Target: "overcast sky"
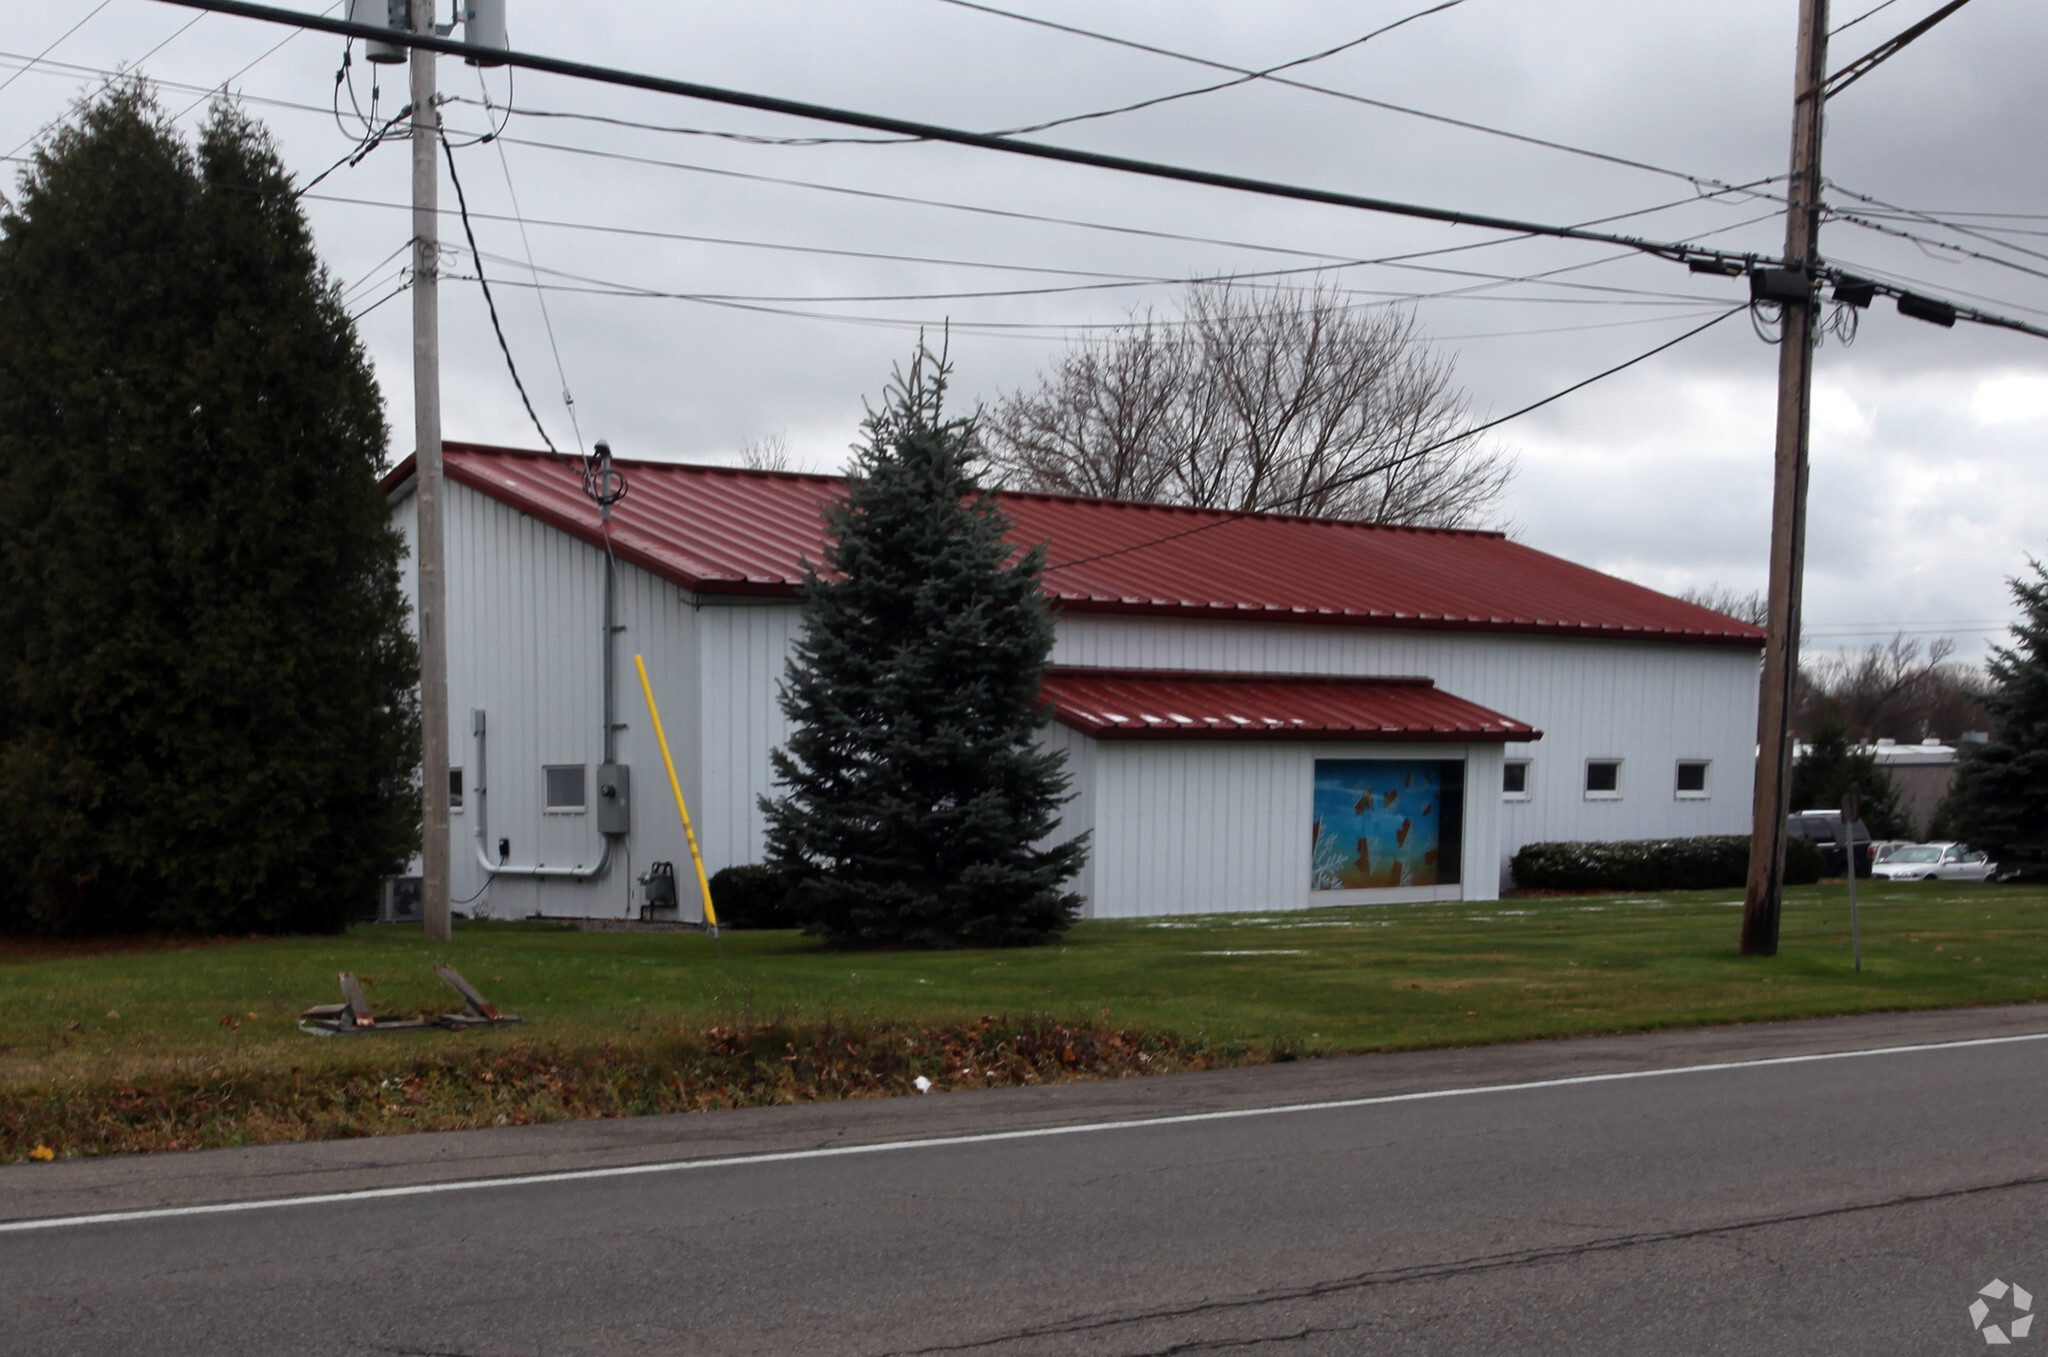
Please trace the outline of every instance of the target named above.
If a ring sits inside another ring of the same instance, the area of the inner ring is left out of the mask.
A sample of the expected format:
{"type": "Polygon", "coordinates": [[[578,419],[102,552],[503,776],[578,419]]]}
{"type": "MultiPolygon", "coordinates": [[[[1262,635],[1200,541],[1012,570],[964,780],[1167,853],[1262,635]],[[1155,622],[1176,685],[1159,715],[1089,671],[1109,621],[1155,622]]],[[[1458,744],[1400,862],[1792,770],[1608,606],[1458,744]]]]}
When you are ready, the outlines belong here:
{"type": "MultiPolygon", "coordinates": [[[[701,132],[776,138],[862,135],[739,110],[442,60],[451,130],[485,131],[483,99],[517,108],[500,140],[456,153],[520,372],[556,441],[573,446],[548,321],[585,438],[607,437],[620,455],[723,462],[747,440],[782,435],[805,466],[834,469],[917,326],[949,321],[963,405],[1027,384],[1071,336],[1173,298],[1177,279],[1325,265],[1361,301],[1412,306],[1482,416],[1508,412],[1677,335],[1742,300],[1745,285],[1594,245],[1515,240],[1390,267],[1346,262],[1495,240],[1497,233],[1267,199],[927,144],[765,145],[701,132]],[[698,132],[656,132],[540,113],[594,114],[698,132]],[[1497,282],[1573,266],[1541,282],[1497,282]],[[699,299],[609,295],[623,288],[699,299]]],[[[1777,253],[1784,232],[1775,201],[1702,189],[1684,177],[1744,185],[1786,170],[1796,0],[1680,6],[1606,0],[1466,0],[1289,75],[1328,88],[1661,167],[1664,175],[1262,81],[1038,134],[1047,141],[1357,193],[1561,224],[1640,212],[1608,229],[1777,253]]],[[[2003,581],[2048,549],[2048,340],[1965,325],[1943,331],[1878,304],[1847,348],[1831,339],[1818,354],[1807,578],[1808,648],[1863,644],[1902,628],[1977,660],[2011,610],[2003,581]]],[[[550,55],[979,130],[1001,130],[1213,84],[1217,71],[937,1],[553,4],[511,0],[512,44],[550,55]]],[[[1977,0],[1831,104],[1825,159],[1832,205],[2004,263],[1831,221],[1822,248],[1833,261],[2048,325],[2048,228],[2041,145],[2048,106],[2048,7],[2031,0],[1977,0]],[[1942,219],[1900,222],[1895,206],[1942,219]]],[[[1742,317],[1491,434],[1520,464],[1502,518],[1529,544],[1672,592],[1697,583],[1760,589],[1766,569],[1775,355],[1742,317]]],[[[55,0],[13,8],[0,68],[0,150],[26,144],[117,66],[145,70],[188,127],[223,83],[272,129],[302,181],[347,155],[361,122],[332,114],[342,41],[142,0],[55,0]]],[[[1263,68],[1336,46],[1428,6],[1426,0],[1331,0],[1313,5],[1010,0],[1001,7],[1217,61],[1263,68]]],[[[324,256],[358,310],[401,283],[410,153],[398,143],[332,173],[306,200],[324,256]]],[[[446,436],[535,446],[472,281],[442,284],[446,436]]],[[[385,390],[395,456],[411,448],[410,299],[398,294],[359,321],[385,390]]],[[[1898,0],[1833,39],[1836,68],[1938,7],[1935,0],[1898,0]]],[[[353,97],[388,116],[406,101],[403,67],[370,68],[356,47],[353,97]]],[[[1835,0],[1839,27],[1879,0],[1835,0]]],[[[443,267],[472,274],[466,249],[443,267]]]]}

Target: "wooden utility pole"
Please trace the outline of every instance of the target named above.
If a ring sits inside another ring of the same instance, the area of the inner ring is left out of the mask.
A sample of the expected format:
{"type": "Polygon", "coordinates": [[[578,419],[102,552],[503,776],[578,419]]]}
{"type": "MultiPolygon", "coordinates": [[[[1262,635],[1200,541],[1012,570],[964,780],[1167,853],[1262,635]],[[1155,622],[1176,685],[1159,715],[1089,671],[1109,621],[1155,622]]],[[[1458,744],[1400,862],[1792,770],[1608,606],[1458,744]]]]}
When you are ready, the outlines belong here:
{"type": "MultiPolygon", "coordinates": [[[[437,216],[439,115],[436,100],[436,55],[416,46],[410,52],[410,79],[413,213],[413,355],[416,441],[417,569],[417,611],[421,659],[423,923],[425,941],[444,942],[451,938],[450,899],[449,723],[448,708],[443,476],[438,339],[438,259],[437,216]]],[[[434,0],[411,0],[411,26],[414,33],[434,33],[434,0]]]]}
{"type": "Polygon", "coordinates": [[[1815,271],[1819,263],[1818,243],[1828,10],[1827,0],[1801,0],[1786,230],[1785,258],[1797,278],[1781,278],[1782,313],[1766,648],[1760,694],[1752,841],[1741,940],[1742,954],[1772,956],[1778,951],[1792,751],[1791,714],[1798,672],[1813,356],[1818,317],[1815,271]]]}

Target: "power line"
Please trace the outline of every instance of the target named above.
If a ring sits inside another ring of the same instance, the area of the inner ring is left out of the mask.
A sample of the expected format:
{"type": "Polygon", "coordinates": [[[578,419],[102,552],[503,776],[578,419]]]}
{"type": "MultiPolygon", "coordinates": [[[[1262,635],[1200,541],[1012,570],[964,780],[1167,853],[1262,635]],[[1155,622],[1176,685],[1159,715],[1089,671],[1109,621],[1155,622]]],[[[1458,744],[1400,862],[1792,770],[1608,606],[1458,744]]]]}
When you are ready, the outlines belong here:
{"type": "Polygon", "coordinates": [[[1829,76],[1821,87],[1820,96],[1823,100],[1835,97],[1964,6],[1970,0],[1948,0],[1940,9],[1829,76]]]}
{"type": "MultiPolygon", "coordinates": [[[[1332,290],[1339,296],[1374,299],[1360,305],[1378,307],[1442,300],[1478,300],[1499,303],[1652,307],[1663,308],[1719,302],[1723,299],[1682,294],[1658,294],[1586,284],[1554,283],[1541,274],[1519,276],[1473,275],[1461,270],[1448,272],[1485,278],[1482,284],[1430,292],[1342,288],[1332,290]],[[1527,283],[1545,283],[1551,286],[1595,288],[1600,291],[1640,294],[1626,298],[1600,297],[1501,296],[1488,294],[1488,289],[1527,283]]],[[[891,302],[982,300],[1060,295],[1136,286],[1184,286],[1206,280],[1195,278],[1161,278],[1129,283],[1073,284],[1039,288],[910,293],[843,294],[747,294],[671,291],[605,279],[531,264],[529,270],[592,286],[614,295],[706,302],[746,302],[826,305],[891,302]]],[[[521,262],[496,255],[484,255],[493,262],[515,264],[521,262]]],[[[1216,281],[1241,283],[1239,276],[1221,275],[1216,281]]]]}
{"type": "Polygon", "coordinates": [[[1443,2],[1384,25],[1362,36],[1308,55],[1260,70],[1248,71],[1230,80],[1091,112],[1066,116],[1023,126],[1004,129],[999,135],[1011,136],[1035,133],[1070,124],[1116,116],[1219,91],[1270,78],[1280,72],[1323,60],[1349,50],[1425,17],[1456,7],[1465,0],[1443,0],[1443,2]]]}
{"type": "MultiPolygon", "coordinates": [[[[1949,296],[1970,298],[2034,315],[2048,317],[2048,309],[2030,306],[2005,298],[1995,298],[1952,287],[1939,288],[1904,274],[1846,260],[1837,254],[1833,259],[1842,266],[1843,274],[1876,280],[1884,287],[1885,295],[1898,296],[1905,293],[1925,298],[1939,292],[1949,296]]],[[[2029,333],[2048,334],[2033,327],[2022,327],[2029,333]]],[[[2017,324],[2003,321],[1983,321],[1988,324],[2017,324]]],[[[1962,310],[1958,310],[1958,318],[1962,318],[1962,310]]]]}
{"type": "MultiPolygon", "coordinates": [[[[965,131],[960,129],[597,66],[508,49],[482,48],[428,34],[354,23],[235,0],[161,0],[181,7],[310,28],[443,54],[479,58],[497,64],[818,121],[924,138],[937,142],[1278,199],[1553,238],[1602,243],[1692,265],[1696,271],[1727,274],[1752,273],[1763,265],[1788,266],[1783,259],[1752,252],[1736,254],[1687,243],[1658,241],[1396,201],[965,131]]],[[[1951,322],[1962,319],[2048,338],[2048,330],[2005,317],[1916,296],[1900,299],[1924,310],[1932,303],[1951,322]]],[[[1841,271],[1824,264],[1809,273],[1803,262],[1792,270],[1811,281],[1839,280],[1841,271]]]]}
{"type": "MultiPolygon", "coordinates": [[[[1744,306],[1727,309],[1704,323],[1635,356],[1500,417],[1465,430],[1459,434],[1395,456],[1362,471],[1334,479],[1280,501],[1284,505],[1360,482],[1443,448],[1457,444],[1548,405],[1575,392],[1636,365],[1696,336],[1748,308],[1744,306]]],[[[1045,574],[1127,554],[1184,538],[1258,514],[1273,512],[1277,505],[1259,509],[1240,509],[1182,532],[1044,567],[1045,574]]]]}
{"type": "Polygon", "coordinates": [[[1998,247],[2048,261],[2048,253],[2004,241],[1977,228],[1943,219],[1931,214],[1900,206],[1847,188],[1832,181],[1827,181],[1827,187],[1867,204],[1887,209],[1906,219],[1915,220],[1989,243],[1998,247]]]}
{"type": "Polygon", "coordinates": [[[955,128],[631,72],[512,50],[484,49],[432,35],[349,22],[235,0],[161,0],[169,4],[274,23],[289,24],[450,55],[488,57],[493,63],[812,120],[918,137],[937,142],[1211,188],[1374,213],[1617,246],[1681,262],[1699,260],[1745,268],[1770,259],[1755,254],[1733,255],[1681,243],[1658,241],[1341,192],[979,133],[955,128]]]}
{"type": "Polygon", "coordinates": [[[5,81],[0,81],[0,91],[4,91],[31,65],[44,59],[61,44],[107,7],[111,0],[100,0],[100,3],[44,48],[38,56],[8,77],[5,81]]]}
{"type": "MultiPolygon", "coordinates": [[[[1699,176],[1642,161],[1379,100],[1350,92],[1273,75],[1263,77],[1271,83],[1543,148],[1687,181],[1701,187],[1729,188],[1725,182],[1708,176],[1699,176]]],[[[1213,69],[1250,77],[1258,74],[1251,69],[1154,45],[966,0],[938,0],[957,7],[1213,69]]]]}
{"type": "MultiPolygon", "coordinates": [[[[1387,263],[1471,251],[1531,238],[1527,232],[1362,261],[1329,253],[1030,213],[910,195],[881,194],[877,191],[815,181],[749,173],[690,163],[506,136],[502,140],[542,149],[804,189],[1093,230],[1288,255],[1324,261],[1312,267],[1351,267],[1361,263],[1387,263]]],[[[537,225],[757,248],[770,248],[919,263],[961,262],[882,253],[793,246],[766,246],[758,242],[591,224],[535,221],[537,225]]],[[[1580,222],[1575,227],[1597,226],[1734,195],[1775,198],[1755,191],[1783,177],[1775,176],[1580,222]]],[[[663,125],[574,113],[546,113],[508,105],[508,114],[584,119],[663,132],[682,130],[663,125]]],[[[328,112],[312,105],[259,96],[243,96],[251,102],[308,112],[328,112]]],[[[1130,277],[1041,267],[1031,271],[1095,277],[1130,277]]],[[[80,73],[106,75],[114,74],[68,63],[52,63],[80,73]]],[[[972,267],[1017,270],[1028,266],[976,263],[972,267]]],[[[450,96],[450,101],[489,107],[465,96],[450,96]]],[[[312,196],[315,201],[364,202],[372,201],[312,196]]],[[[1695,238],[1704,239],[1731,228],[1717,228],[1695,238]]],[[[493,219],[491,214],[478,212],[477,219],[493,219]]],[[[375,204],[408,211],[403,205],[375,204]]],[[[159,82],[167,87],[178,87],[175,82],[159,82]]]]}
{"type": "MultiPolygon", "coordinates": [[[[1381,266],[1486,280],[1479,287],[1427,293],[1387,292],[1378,295],[1410,300],[1454,297],[1512,282],[1542,282],[1548,286],[1665,300],[1677,304],[1713,300],[1688,294],[1594,284],[1548,282],[1553,276],[1636,257],[1629,251],[1533,274],[1513,276],[1478,271],[1428,267],[1408,262],[1512,242],[1513,237],[1369,258],[1346,258],[1247,242],[1233,242],[1247,248],[1305,256],[1318,262],[1298,268],[1220,273],[1240,281],[1282,278],[1299,274],[1381,266]]],[[[471,218],[595,232],[777,251],[1112,280],[1139,285],[1182,285],[1192,278],[1121,274],[1038,265],[1024,265],[748,240],[591,223],[527,218],[472,210],[471,218]]],[[[300,191],[304,200],[393,211],[412,211],[405,203],[300,191]]],[[[1065,218],[1065,224],[1111,231],[1134,229],[1065,218]]],[[[1703,233],[1703,237],[1741,228],[1763,218],[1755,218],[1703,233]]],[[[352,152],[338,164],[361,158],[359,152],[352,152]]],[[[1637,214],[1659,210],[1666,205],[1637,210],[1637,214]]],[[[1248,281],[1247,286],[1272,286],[1264,282],[1248,281]]],[[[452,216],[452,209],[440,208],[437,212],[452,216]]],[[[1073,326],[1047,326],[1062,330],[1073,326]]]]}
{"type": "MultiPolygon", "coordinates": [[[[555,333],[545,292],[536,291],[535,295],[540,307],[546,333],[557,370],[563,403],[570,418],[580,455],[587,455],[570,385],[555,333]]],[[[496,150],[518,228],[526,263],[534,280],[538,283],[538,274],[525,220],[521,211],[507,156],[502,141],[498,141],[496,150]]],[[[483,80],[482,68],[477,68],[480,87],[483,80]]]]}
{"type": "MultiPolygon", "coordinates": [[[[528,395],[505,336],[488,280],[484,275],[479,258],[476,277],[485,300],[491,324],[511,377],[529,417],[550,454],[563,461],[567,460],[555,445],[538,416],[528,395]]],[[[457,200],[458,209],[473,258],[479,254],[466,207],[466,200],[451,147],[445,137],[440,138],[457,200]]]]}
{"type": "MultiPolygon", "coordinates": [[[[303,30],[290,34],[220,82],[216,87],[173,116],[173,122],[188,115],[215,92],[225,93],[228,85],[273,56],[286,45],[303,35],[303,30]]],[[[341,7],[345,0],[335,0],[322,14],[331,14],[341,7]]]]}
{"type": "MultiPolygon", "coordinates": [[[[1935,240],[1897,226],[1888,226],[1859,214],[1833,209],[1829,211],[1829,217],[1873,232],[1907,240],[1926,249],[1945,251],[1989,263],[2038,278],[2048,279],[2048,272],[1945,241],[1935,240]]],[[[2028,254],[2040,255],[2037,251],[2023,250],[2028,254]]]]}
{"type": "Polygon", "coordinates": [[[1898,2],[1898,0],[1882,0],[1875,7],[1866,11],[1855,18],[1843,23],[1829,31],[1829,37],[1831,38],[1859,24],[1885,9],[1898,2]]]}

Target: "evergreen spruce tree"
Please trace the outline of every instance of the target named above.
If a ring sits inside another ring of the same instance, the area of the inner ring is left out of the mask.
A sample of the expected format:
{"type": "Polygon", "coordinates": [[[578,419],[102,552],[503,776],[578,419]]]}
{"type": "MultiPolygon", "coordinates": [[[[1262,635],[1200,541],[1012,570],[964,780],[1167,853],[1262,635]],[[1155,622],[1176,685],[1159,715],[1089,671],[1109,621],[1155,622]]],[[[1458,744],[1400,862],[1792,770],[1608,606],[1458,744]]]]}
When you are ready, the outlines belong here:
{"type": "Polygon", "coordinates": [[[786,876],[808,931],[840,943],[950,946],[1030,944],[1052,939],[1072,921],[1081,900],[1063,888],[1085,861],[1079,838],[1046,848],[1068,788],[1063,753],[1041,749],[1033,738],[1047,718],[1036,700],[1054,629],[1041,589],[1042,546],[1020,555],[1004,539],[1008,521],[974,479],[978,452],[973,421],[943,414],[949,366],[921,346],[906,375],[899,370],[880,411],[870,413],[844,502],[829,511],[827,559],[807,576],[805,629],[786,674],[780,701],[794,728],[786,749],[773,756],[783,796],[765,799],[771,864],[786,876]]]}
{"type": "Polygon", "coordinates": [[[1850,740],[1846,722],[1838,706],[1829,704],[1812,735],[1806,754],[1794,765],[1792,793],[1792,810],[1838,810],[1846,793],[1853,790],[1858,796],[1861,818],[1874,839],[1903,837],[1909,829],[1894,783],[1869,751],[1858,751],[1850,740]]]}
{"type": "Polygon", "coordinates": [[[377,485],[387,434],[369,362],[317,257],[287,176],[265,132],[226,102],[216,105],[195,150],[181,141],[142,82],[114,83],[43,141],[0,220],[0,929],[332,930],[372,899],[379,875],[397,869],[417,843],[415,654],[397,574],[403,550],[377,485]]]}
{"type": "Polygon", "coordinates": [[[1992,721],[1991,742],[1983,745],[1966,744],[1954,787],[1941,809],[1956,834],[2006,868],[2033,879],[2048,875],[2048,573],[2039,561],[2031,561],[2033,579],[2013,578],[2008,584],[2024,615],[2012,628],[2014,644],[1995,648],[1988,670],[1994,687],[1984,700],[1992,721]]]}

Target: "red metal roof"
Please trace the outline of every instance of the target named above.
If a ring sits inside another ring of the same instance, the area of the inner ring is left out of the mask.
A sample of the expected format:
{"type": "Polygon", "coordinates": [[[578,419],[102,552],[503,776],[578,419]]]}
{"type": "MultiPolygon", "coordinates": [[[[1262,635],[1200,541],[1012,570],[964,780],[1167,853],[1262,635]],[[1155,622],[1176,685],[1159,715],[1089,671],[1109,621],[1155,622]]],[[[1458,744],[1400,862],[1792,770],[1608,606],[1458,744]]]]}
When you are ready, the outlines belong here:
{"type": "MultiPolygon", "coordinates": [[[[1760,647],[1764,633],[1751,625],[1513,542],[1501,533],[1372,525],[1278,514],[1237,515],[1224,511],[1041,494],[1001,494],[1018,544],[1048,543],[1047,593],[1057,607],[1076,611],[1681,641],[1760,647]]],[[[844,493],[839,477],[624,460],[632,491],[613,511],[613,542],[618,555],[696,592],[792,597],[803,575],[803,562],[823,557],[822,506],[844,493]]],[[[447,476],[587,541],[602,542],[597,514],[574,468],[540,453],[452,443],[445,446],[447,476]]],[[[385,480],[393,490],[412,477],[410,458],[385,480]]]]}
{"type": "Polygon", "coordinates": [[[1541,731],[1436,688],[1428,678],[1207,673],[1195,671],[1054,667],[1048,669],[1041,689],[1061,723],[1100,739],[1234,739],[1503,742],[1540,740],[1541,731]]]}

